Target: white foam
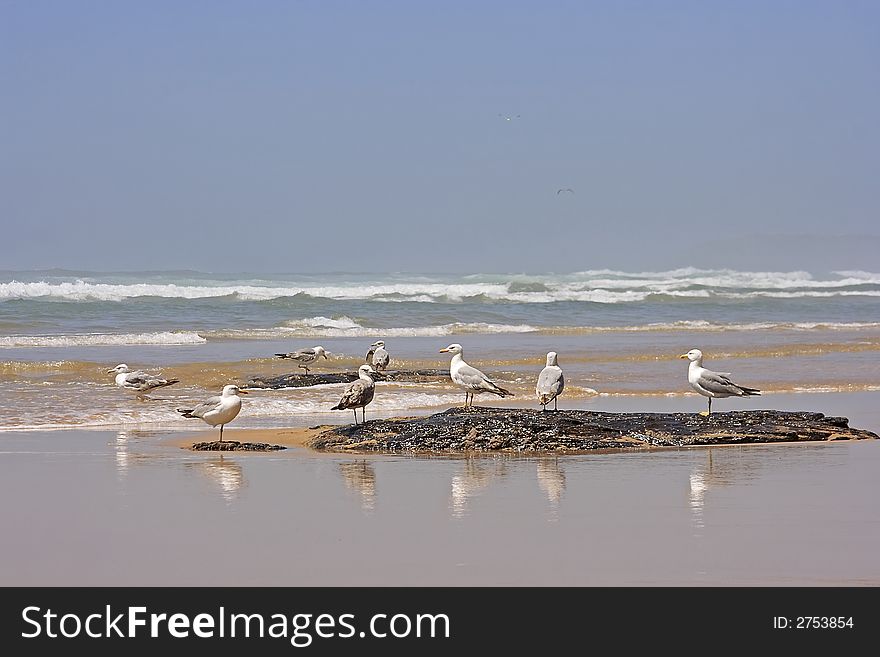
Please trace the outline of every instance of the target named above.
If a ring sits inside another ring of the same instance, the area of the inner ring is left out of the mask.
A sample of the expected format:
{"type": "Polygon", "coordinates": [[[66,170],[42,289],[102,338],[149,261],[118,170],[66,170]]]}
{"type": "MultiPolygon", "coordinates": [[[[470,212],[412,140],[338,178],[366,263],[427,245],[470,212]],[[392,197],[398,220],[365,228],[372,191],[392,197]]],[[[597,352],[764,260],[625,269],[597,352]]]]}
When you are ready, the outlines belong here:
{"type": "Polygon", "coordinates": [[[140,345],[183,345],[204,344],[208,340],[195,332],[181,331],[129,334],[93,334],[42,336],[6,336],[0,337],[0,348],[32,347],[111,346],[140,345]]]}
{"type": "Polygon", "coordinates": [[[341,300],[373,300],[381,302],[458,302],[476,298],[523,303],[547,303],[557,301],[576,301],[602,303],[623,303],[643,301],[653,294],[689,298],[695,297],[748,298],[755,295],[772,297],[786,293],[796,296],[880,296],[877,290],[848,290],[844,288],[880,285],[880,273],[860,271],[840,271],[823,278],[817,278],[807,272],[749,272],[686,268],[669,271],[632,273],[609,270],[584,271],[571,274],[526,276],[477,274],[469,276],[441,278],[414,277],[411,281],[369,282],[347,281],[331,285],[282,281],[248,281],[232,284],[228,281],[213,281],[208,284],[174,283],[102,283],[79,280],[63,282],[25,282],[14,280],[0,284],[0,300],[48,298],[75,301],[117,301],[140,297],[182,298],[187,299],[228,297],[245,300],[269,300],[300,295],[341,300]]]}

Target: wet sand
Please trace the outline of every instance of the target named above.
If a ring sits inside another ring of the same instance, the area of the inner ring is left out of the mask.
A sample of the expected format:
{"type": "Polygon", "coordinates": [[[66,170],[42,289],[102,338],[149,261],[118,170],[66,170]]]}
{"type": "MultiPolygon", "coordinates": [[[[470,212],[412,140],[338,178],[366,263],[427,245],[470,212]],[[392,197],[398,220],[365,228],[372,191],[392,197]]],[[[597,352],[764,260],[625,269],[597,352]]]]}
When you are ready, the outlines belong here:
{"type": "Polygon", "coordinates": [[[0,561],[1,585],[440,585],[771,585],[880,585],[880,524],[876,507],[880,441],[653,450],[637,453],[534,457],[487,456],[476,458],[325,454],[298,447],[269,454],[192,452],[172,445],[181,437],[129,432],[68,431],[4,434],[0,454],[0,520],[4,529],[4,559],[0,561]]]}
{"type": "MultiPolygon", "coordinates": [[[[228,428],[225,437],[287,444],[290,449],[269,453],[196,453],[184,447],[216,435],[216,431],[96,431],[8,432],[0,434],[0,524],[4,529],[4,559],[0,561],[0,585],[414,585],[574,585],[597,586],[663,585],[880,586],[880,519],[875,502],[880,491],[880,441],[656,449],[627,453],[551,456],[425,456],[319,453],[302,446],[315,429],[304,427],[256,430],[228,428]]],[[[877,430],[877,397],[799,395],[782,405],[861,417],[853,425],[877,430]]],[[[656,399],[661,407],[689,405],[700,399],[656,399]]]]}

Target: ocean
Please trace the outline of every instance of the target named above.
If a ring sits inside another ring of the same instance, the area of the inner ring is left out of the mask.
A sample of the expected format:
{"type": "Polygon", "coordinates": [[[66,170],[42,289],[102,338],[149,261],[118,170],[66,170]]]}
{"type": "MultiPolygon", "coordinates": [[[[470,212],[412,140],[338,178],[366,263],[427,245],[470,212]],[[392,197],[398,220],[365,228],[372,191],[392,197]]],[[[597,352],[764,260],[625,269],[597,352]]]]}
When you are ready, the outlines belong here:
{"type": "MultiPolygon", "coordinates": [[[[78,428],[163,430],[202,429],[202,423],[181,418],[175,407],[217,393],[224,384],[292,372],[295,366],[273,354],[321,344],[331,356],[313,367],[314,372],[354,371],[373,340],[384,339],[392,358],[390,369],[446,368],[449,359],[438,350],[455,341],[463,345],[465,359],[514,392],[514,398],[477,397],[477,404],[537,406],[533,387],[549,350],[556,351],[567,380],[559,408],[668,407],[703,411],[705,401],[689,391],[682,352],[702,348],[709,368],[732,373],[734,381],[766,392],[761,398],[718,400],[712,410],[771,407],[778,395],[796,395],[802,410],[813,410],[809,393],[876,395],[880,386],[880,273],[860,271],[810,272],[753,272],[688,268],[662,272],[589,271],[561,274],[210,274],[186,271],[105,273],[54,271],[0,271],[0,399],[0,431],[78,428]],[[181,380],[141,401],[115,386],[108,369],[120,363],[181,380]]],[[[251,392],[234,424],[239,427],[274,427],[350,421],[350,414],[331,411],[345,384],[251,392]]],[[[448,381],[424,383],[380,383],[366,417],[432,413],[463,401],[463,394],[448,381]]]]}

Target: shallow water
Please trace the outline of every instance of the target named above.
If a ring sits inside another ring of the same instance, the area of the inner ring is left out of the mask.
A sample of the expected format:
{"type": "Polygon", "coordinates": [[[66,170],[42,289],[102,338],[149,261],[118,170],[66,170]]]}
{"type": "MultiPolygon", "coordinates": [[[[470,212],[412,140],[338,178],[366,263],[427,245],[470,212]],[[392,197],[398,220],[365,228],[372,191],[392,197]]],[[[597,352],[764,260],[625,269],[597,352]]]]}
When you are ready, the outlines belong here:
{"type": "Polygon", "coordinates": [[[880,515],[877,505],[880,441],[655,450],[635,453],[532,458],[501,456],[462,458],[332,455],[296,449],[270,454],[197,454],[169,446],[169,434],[70,430],[60,442],[57,432],[5,433],[0,440],[0,519],[4,531],[1,585],[459,585],[880,585],[880,515]]]}

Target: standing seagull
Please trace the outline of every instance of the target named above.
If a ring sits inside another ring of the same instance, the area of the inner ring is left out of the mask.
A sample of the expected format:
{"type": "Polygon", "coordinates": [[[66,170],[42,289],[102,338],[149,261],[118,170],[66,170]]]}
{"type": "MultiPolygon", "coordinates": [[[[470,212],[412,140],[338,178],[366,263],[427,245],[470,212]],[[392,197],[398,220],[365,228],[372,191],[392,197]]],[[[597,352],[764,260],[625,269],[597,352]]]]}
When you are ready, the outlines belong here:
{"type": "Polygon", "coordinates": [[[457,385],[465,389],[466,395],[464,407],[472,406],[474,394],[489,392],[501,397],[514,396],[511,392],[498,386],[481,371],[467,364],[463,359],[463,349],[460,344],[454,343],[439,351],[442,353],[453,353],[450,368],[450,375],[453,382],[457,385]]]}
{"type": "Polygon", "coordinates": [[[376,371],[382,371],[386,369],[390,361],[390,356],[388,352],[385,348],[385,342],[380,340],[372,344],[366,355],[365,360],[366,363],[372,365],[376,371]]]}
{"type": "Polygon", "coordinates": [[[220,442],[224,441],[222,436],[224,425],[232,420],[238,415],[242,405],[242,401],[239,395],[248,394],[246,390],[241,390],[238,386],[230,384],[224,387],[220,396],[213,396],[200,403],[191,409],[177,409],[185,418],[200,418],[212,427],[220,425],[220,442]]]}
{"type": "Polygon", "coordinates": [[[710,415],[711,411],[711,404],[712,398],[725,398],[731,396],[737,396],[741,397],[759,395],[761,394],[760,390],[741,386],[731,381],[729,377],[731,373],[715,372],[702,367],[703,353],[697,349],[693,349],[679,357],[689,360],[688,375],[688,382],[695,391],[708,398],[708,411],[700,414],[710,415]]]}
{"type": "Polygon", "coordinates": [[[542,410],[546,410],[546,406],[552,401],[554,402],[554,410],[557,410],[558,397],[562,392],[564,388],[564,378],[562,370],[558,365],[556,352],[551,351],[547,353],[546,365],[539,375],[536,387],[536,392],[539,402],[543,406],[542,410]]]}
{"type": "Polygon", "coordinates": [[[305,374],[309,373],[308,365],[315,363],[321,356],[329,360],[325,349],[321,346],[316,346],[313,348],[302,349],[287,353],[276,353],[275,356],[284,359],[291,359],[297,362],[299,367],[305,369],[305,374]]]}
{"type": "Polygon", "coordinates": [[[350,408],[354,410],[355,424],[357,424],[357,415],[356,410],[358,407],[362,408],[362,412],[363,422],[365,422],[365,406],[373,400],[375,389],[375,383],[371,375],[377,373],[369,364],[364,364],[358,368],[359,379],[350,384],[346,389],[337,405],[333,406],[330,410],[342,410],[350,408]]]}
{"type": "Polygon", "coordinates": [[[157,388],[168,386],[180,382],[176,379],[166,379],[162,377],[149,374],[140,370],[132,372],[126,364],[122,363],[107,371],[108,374],[116,373],[115,382],[118,387],[136,392],[139,399],[143,399],[145,394],[157,388]]]}

